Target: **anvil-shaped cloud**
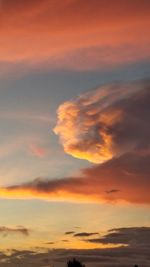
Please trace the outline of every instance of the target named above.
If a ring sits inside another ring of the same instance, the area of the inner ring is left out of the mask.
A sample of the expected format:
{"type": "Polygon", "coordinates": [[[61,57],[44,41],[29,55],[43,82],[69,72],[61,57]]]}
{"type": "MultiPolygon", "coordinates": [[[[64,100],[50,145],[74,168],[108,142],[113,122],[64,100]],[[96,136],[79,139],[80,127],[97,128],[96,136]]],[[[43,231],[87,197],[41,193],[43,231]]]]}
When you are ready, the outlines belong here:
{"type": "Polygon", "coordinates": [[[150,85],[149,81],[141,81],[136,83],[124,84],[115,84],[103,87],[85,94],[75,100],[62,104],[58,111],[58,123],[55,132],[59,134],[63,145],[66,152],[78,157],[86,159],[99,164],[93,166],[82,170],[77,176],[65,177],[58,179],[37,179],[27,183],[14,185],[0,188],[0,196],[8,198],[38,198],[50,200],[89,201],[126,202],[142,204],[150,204],[150,196],[149,192],[150,184],[150,85]]]}

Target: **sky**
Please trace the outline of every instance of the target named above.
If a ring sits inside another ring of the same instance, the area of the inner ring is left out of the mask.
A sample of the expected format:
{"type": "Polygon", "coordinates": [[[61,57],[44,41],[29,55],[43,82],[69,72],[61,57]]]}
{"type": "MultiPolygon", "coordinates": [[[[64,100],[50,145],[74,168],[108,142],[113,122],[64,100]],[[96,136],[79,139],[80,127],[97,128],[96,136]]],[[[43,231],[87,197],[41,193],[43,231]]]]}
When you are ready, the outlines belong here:
{"type": "Polygon", "coordinates": [[[148,267],[150,263],[149,251],[150,245],[150,119],[150,37],[149,33],[150,23],[149,13],[150,5],[149,0],[91,0],[21,0],[0,0],[0,167],[0,267],[27,266],[34,266],[45,267],[51,266],[60,267],[65,266],[68,259],[75,257],[82,261],[88,267],[125,267],[137,265],[144,267],[148,267]]]}

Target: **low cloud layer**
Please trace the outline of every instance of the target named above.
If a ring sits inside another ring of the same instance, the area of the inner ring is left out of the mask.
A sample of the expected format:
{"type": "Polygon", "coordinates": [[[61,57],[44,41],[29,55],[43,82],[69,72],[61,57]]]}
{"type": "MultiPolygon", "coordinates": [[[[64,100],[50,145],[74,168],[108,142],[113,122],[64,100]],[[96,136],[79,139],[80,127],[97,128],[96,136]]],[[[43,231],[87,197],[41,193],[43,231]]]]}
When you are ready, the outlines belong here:
{"type": "MultiPolygon", "coordinates": [[[[110,267],[116,266],[117,267],[123,266],[124,267],[134,266],[136,264],[143,267],[149,267],[150,263],[150,257],[149,253],[150,245],[150,227],[134,227],[130,228],[120,228],[109,230],[105,236],[101,237],[101,243],[106,244],[122,244],[122,246],[113,248],[93,249],[58,249],[54,249],[44,252],[23,251],[19,251],[15,250],[9,257],[4,254],[0,254],[0,264],[2,267],[29,266],[38,266],[40,267],[52,265],[58,267],[66,266],[66,263],[69,259],[76,258],[85,264],[85,266],[90,267],[94,266],[97,267],[99,266],[110,267]]],[[[90,242],[99,242],[94,240],[90,242]]],[[[89,242],[88,240],[84,242],[89,242]]]]}
{"type": "Polygon", "coordinates": [[[26,236],[30,235],[29,234],[29,229],[26,228],[22,226],[16,227],[12,227],[0,226],[0,234],[4,237],[5,237],[12,234],[20,234],[26,236]]]}
{"type": "Polygon", "coordinates": [[[116,158],[100,165],[97,165],[93,167],[82,170],[81,177],[71,177],[59,179],[52,180],[44,179],[36,179],[33,181],[28,183],[0,188],[0,196],[6,198],[22,198],[20,199],[35,198],[51,200],[86,201],[95,201],[100,202],[104,201],[109,202],[127,202],[141,204],[150,204],[150,193],[149,195],[150,181],[149,177],[150,169],[150,157],[138,155],[129,153],[122,156],[116,159],[116,158]],[[117,192],[113,192],[113,188],[120,188],[117,192]],[[112,193],[107,193],[108,191],[112,191],[112,193]]]}
{"type": "Polygon", "coordinates": [[[147,81],[125,84],[117,84],[103,87],[85,94],[74,100],[61,105],[58,112],[58,123],[55,130],[60,136],[65,151],[75,156],[86,159],[96,163],[100,163],[88,168],[81,170],[78,175],[69,177],[63,177],[60,179],[49,179],[39,178],[27,183],[19,184],[0,188],[0,196],[6,198],[37,198],[49,200],[85,201],[108,202],[124,202],[140,204],[150,204],[150,196],[149,192],[150,184],[150,125],[149,121],[150,115],[150,83],[147,81]]]}
{"type": "Polygon", "coordinates": [[[109,230],[107,234],[105,236],[98,238],[88,239],[88,241],[93,243],[108,244],[119,244],[128,246],[133,247],[145,247],[150,248],[150,227],[132,227],[130,228],[121,228],[113,229],[109,230]]]}

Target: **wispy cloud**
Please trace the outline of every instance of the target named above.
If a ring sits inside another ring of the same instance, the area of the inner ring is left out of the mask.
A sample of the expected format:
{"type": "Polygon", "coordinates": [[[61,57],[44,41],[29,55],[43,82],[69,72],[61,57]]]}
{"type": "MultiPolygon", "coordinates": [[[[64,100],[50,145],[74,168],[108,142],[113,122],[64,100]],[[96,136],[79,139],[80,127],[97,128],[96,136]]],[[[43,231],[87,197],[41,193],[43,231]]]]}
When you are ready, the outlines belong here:
{"type": "Polygon", "coordinates": [[[71,235],[75,233],[74,231],[69,231],[65,232],[65,235],[71,235]]]}
{"type": "Polygon", "coordinates": [[[6,237],[7,235],[16,234],[20,234],[25,236],[29,236],[30,231],[29,230],[29,229],[22,226],[16,227],[12,227],[0,226],[0,235],[1,233],[3,237],[6,237]]]}
{"type": "Polygon", "coordinates": [[[47,151],[46,148],[45,148],[42,146],[38,144],[34,143],[33,143],[29,146],[29,150],[32,152],[30,153],[37,157],[42,158],[46,156],[47,155],[47,151]]]}
{"type": "Polygon", "coordinates": [[[122,64],[130,62],[135,62],[141,60],[147,60],[149,57],[149,47],[150,41],[148,29],[149,29],[149,12],[150,4],[148,0],[117,1],[113,0],[108,4],[103,0],[85,1],[80,0],[70,1],[66,0],[62,1],[54,1],[48,0],[38,1],[21,1],[21,3],[15,0],[8,0],[6,1],[1,1],[1,42],[0,51],[1,61],[0,68],[3,73],[9,71],[14,68],[18,71],[23,71],[22,65],[28,68],[37,68],[47,66],[51,68],[69,68],[81,70],[90,69],[98,69],[118,64],[122,64]]]}
{"type": "Polygon", "coordinates": [[[49,245],[53,245],[57,242],[50,241],[43,244],[49,245]]]}
{"type": "Polygon", "coordinates": [[[100,233],[96,232],[82,232],[74,234],[74,237],[89,237],[94,235],[98,235],[100,233]]]}

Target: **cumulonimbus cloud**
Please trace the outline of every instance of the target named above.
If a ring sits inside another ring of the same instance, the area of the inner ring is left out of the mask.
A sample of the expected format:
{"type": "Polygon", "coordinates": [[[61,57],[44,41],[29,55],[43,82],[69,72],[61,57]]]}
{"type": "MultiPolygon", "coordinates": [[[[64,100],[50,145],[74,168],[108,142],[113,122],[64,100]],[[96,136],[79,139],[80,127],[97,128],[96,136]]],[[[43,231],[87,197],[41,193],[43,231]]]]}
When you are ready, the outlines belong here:
{"type": "Polygon", "coordinates": [[[125,202],[141,204],[150,204],[150,196],[149,192],[150,184],[150,106],[150,85],[149,81],[139,82],[127,84],[115,84],[103,87],[85,94],[75,100],[67,102],[60,107],[58,113],[58,123],[55,132],[60,135],[62,143],[66,152],[78,157],[86,159],[99,164],[94,165],[91,167],[81,170],[77,176],[65,177],[61,179],[36,179],[27,183],[14,185],[0,188],[0,196],[7,198],[39,198],[49,200],[54,200],[112,202],[125,202]]]}

